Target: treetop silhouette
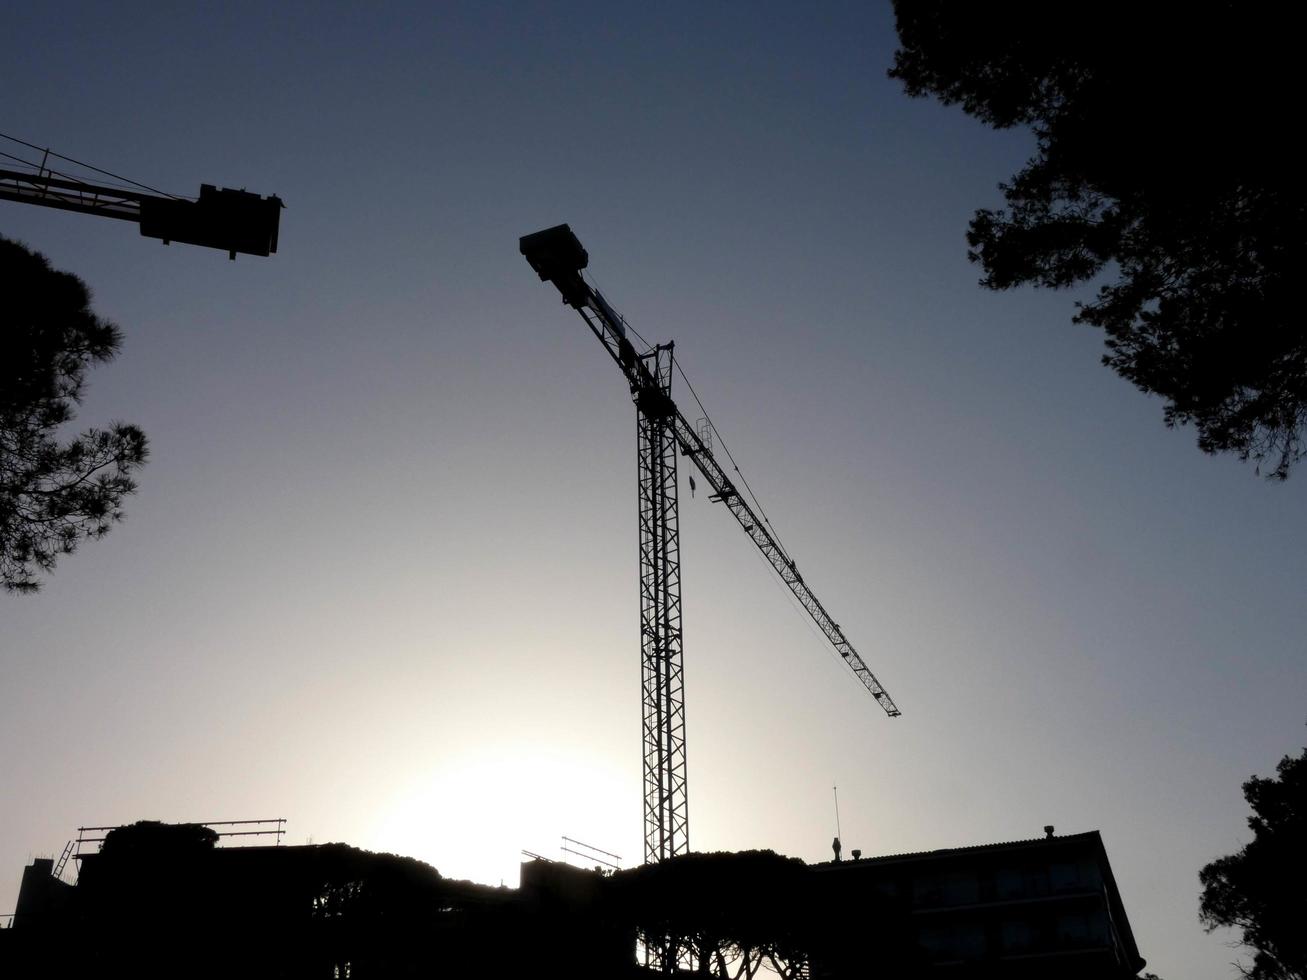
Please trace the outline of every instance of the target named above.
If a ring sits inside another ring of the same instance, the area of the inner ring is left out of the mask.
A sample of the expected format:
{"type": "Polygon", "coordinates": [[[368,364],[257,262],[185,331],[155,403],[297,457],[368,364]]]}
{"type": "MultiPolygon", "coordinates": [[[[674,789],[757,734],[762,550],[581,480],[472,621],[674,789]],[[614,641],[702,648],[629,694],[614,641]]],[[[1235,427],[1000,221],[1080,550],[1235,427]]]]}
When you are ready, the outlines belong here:
{"type": "Polygon", "coordinates": [[[85,538],[102,538],[123,515],[122,500],[137,488],[132,475],[147,460],[147,438],[137,426],[114,421],[105,429],[92,428],[64,443],[59,431],[74,419],[84,391],[87,368],[113,359],[121,344],[121,330],[92,312],[89,288],[74,275],[52,269],[46,258],[13,241],[0,237],[0,452],[0,582],[8,592],[33,592],[41,587],[36,574],[52,572],[60,556],[72,553],[85,538]]]}
{"type": "Polygon", "coordinates": [[[1292,7],[1277,5],[1082,4],[1078,5],[976,4],[895,0],[900,46],[890,73],[913,96],[933,96],[997,128],[1030,126],[1036,153],[1002,186],[1006,208],[977,210],[967,234],[971,258],[983,268],[982,285],[999,290],[1026,284],[1054,288],[1098,282],[1097,296],[1080,305],[1074,320],[1104,329],[1107,349],[1102,361],[1142,390],[1163,397],[1166,425],[1193,424],[1204,452],[1233,452],[1282,480],[1304,455],[1303,430],[1307,417],[1307,346],[1297,280],[1307,255],[1307,196],[1293,144],[1303,93],[1292,7]]]}

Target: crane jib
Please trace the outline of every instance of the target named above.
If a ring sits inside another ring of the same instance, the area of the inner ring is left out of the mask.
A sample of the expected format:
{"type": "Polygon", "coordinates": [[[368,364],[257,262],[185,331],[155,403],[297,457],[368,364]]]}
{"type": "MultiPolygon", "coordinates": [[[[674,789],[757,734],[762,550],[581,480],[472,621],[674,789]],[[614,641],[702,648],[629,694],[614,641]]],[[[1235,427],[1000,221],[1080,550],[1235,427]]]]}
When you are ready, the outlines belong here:
{"type": "Polygon", "coordinates": [[[142,236],[172,242],[198,245],[225,251],[234,259],[237,253],[266,257],[277,251],[280,213],[284,206],[280,198],[202,184],[198,198],[191,200],[118,187],[105,187],[44,172],[32,173],[0,169],[0,199],[135,222],[142,236]]]}
{"type": "MultiPolygon", "coordinates": [[[[664,381],[653,373],[630,343],[624,320],[598,292],[583,281],[579,273],[588,263],[588,254],[567,224],[522,237],[519,249],[542,280],[553,281],[566,303],[576,308],[625,374],[640,413],[669,427],[683,455],[690,459],[712,488],[711,500],[724,504],[850,669],[891,718],[901,715],[900,710],[810,589],[792,561],[763,521],[749,506],[692,425],[685,419],[667,392],[670,376],[664,381]]],[[[671,348],[656,348],[646,357],[671,348]]]]}

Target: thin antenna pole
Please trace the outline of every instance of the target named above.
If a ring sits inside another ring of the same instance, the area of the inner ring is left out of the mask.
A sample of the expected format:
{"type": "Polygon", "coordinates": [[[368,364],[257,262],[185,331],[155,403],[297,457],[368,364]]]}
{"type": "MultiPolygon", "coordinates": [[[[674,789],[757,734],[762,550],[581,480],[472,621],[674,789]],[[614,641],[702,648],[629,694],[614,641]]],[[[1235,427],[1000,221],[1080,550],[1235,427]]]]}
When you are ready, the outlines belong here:
{"type": "Polygon", "coordinates": [[[838,790],[837,786],[833,786],[834,799],[836,820],[837,824],[837,837],[842,837],[842,834],[840,826],[840,821],[838,799],[838,790]]]}

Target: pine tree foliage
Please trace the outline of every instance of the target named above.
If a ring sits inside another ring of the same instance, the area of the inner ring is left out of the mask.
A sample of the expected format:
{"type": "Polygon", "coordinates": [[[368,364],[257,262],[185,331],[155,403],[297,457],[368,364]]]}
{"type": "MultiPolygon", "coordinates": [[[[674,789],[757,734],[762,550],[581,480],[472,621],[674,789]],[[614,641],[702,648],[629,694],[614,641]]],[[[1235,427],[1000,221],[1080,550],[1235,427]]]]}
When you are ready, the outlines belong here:
{"type": "Polygon", "coordinates": [[[1253,965],[1242,972],[1251,980],[1307,980],[1307,896],[1302,889],[1307,870],[1307,749],[1298,757],[1285,756],[1277,766],[1278,778],[1253,777],[1243,785],[1244,796],[1255,814],[1248,820],[1254,839],[1237,853],[1217,859],[1203,868],[1199,875],[1203,890],[1199,918],[1208,931],[1227,926],[1240,930],[1242,943],[1254,951],[1253,965]]]}
{"type": "Polygon", "coordinates": [[[72,553],[83,539],[103,537],[123,515],[123,498],[137,488],[132,476],[147,458],[147,439],[137,426],[116,422],[104,429],[89,429],[69,439],[60,432],[73,420],[84,393],[86,369],[114,358],[122,341],[119,328],[93,314],[89,290],[77,276],[52,269],[46,257],[0,237],[0,413],[0,582],[8,592],[27,593],[40,588],[38,574],[52,572],[60,556],[72,553]]]}
{"type": "Polygon", "coordinates": [[[1007,207],[976,212],[967,235],[971,258],[982,266],[985,287],[1098,285],[1096,298],[1080,305],[1075,320],[1105,331],[1104,363],[1144,391],[1162,396],[1167,426],[1192,424],[1204,452],[1233,452],[1282,480],[1307,450],[1307,339],[1299,281],[1307,256],[1307,193],[1296,143],[1304,93],[1296,7],[1284,4],[966,3],[947,0],[895,0],[900,46],[890,73],[913,96],[934,96],[996,128],[1029,127],[1035,138],[1035,155],[1001,187],[1007,207]]]}

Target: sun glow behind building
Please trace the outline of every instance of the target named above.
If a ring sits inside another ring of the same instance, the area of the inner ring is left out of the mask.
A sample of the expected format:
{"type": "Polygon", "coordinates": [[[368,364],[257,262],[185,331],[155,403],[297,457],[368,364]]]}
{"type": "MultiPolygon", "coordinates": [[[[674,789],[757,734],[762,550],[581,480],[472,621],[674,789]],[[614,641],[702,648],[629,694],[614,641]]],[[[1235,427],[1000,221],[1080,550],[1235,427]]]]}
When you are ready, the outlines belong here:
{"type": "Polygon", "coordinates": [[[412,781],[392,798],[378,803],[376,824],[365,834],[369,848],[417,857],[436,866],[444,876],[515,887],[523,849],[556,857],[563,835],[607,841],[638,839],[638,797],[638,779],[633,778],[631,765],[604,765],[604,756],[591,752],[570,751],[541,740],[505,739],[497,744],[477,747],[454,757],[452,763],[413,775],[412,781]]]}

